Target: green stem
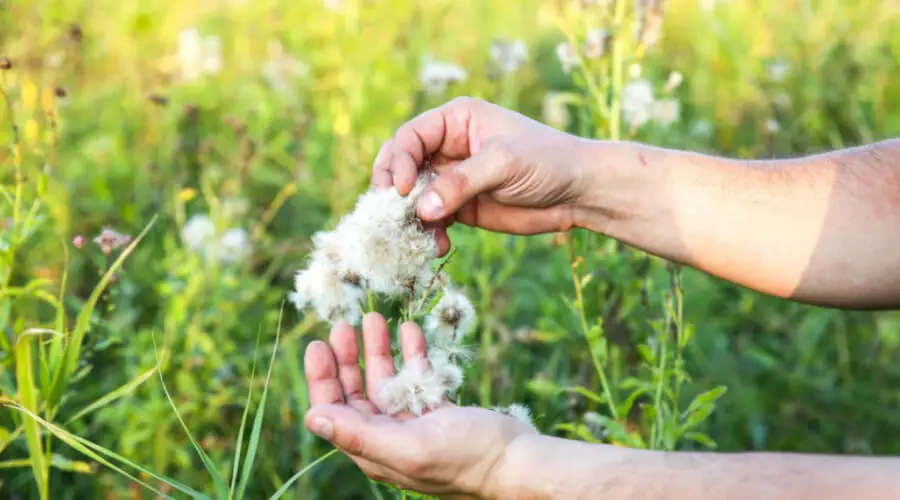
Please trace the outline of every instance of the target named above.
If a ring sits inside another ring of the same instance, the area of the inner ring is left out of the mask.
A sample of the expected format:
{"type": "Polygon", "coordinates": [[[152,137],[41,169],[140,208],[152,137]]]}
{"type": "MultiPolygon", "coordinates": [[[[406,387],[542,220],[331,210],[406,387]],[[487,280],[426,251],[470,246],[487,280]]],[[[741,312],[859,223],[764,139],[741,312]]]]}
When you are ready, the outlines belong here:
{"type": "Polygon", "coordinates": [[[601,387],[604,393],[612,418],[618,421],[618,409],[612,394],[608,380],[606,376],[605,371],[594,353],[591,343],[584,302],[582,286],[577,273],[574,246],[571,233],[568,239],[568,243],[571,273],[575,289],[576,299],[582,331],[588,344],[590,352],[590,356],[601,383],[601,387]]]}
{"type": "Polygon", "coordinates": [[[623,41],[621,35],[626,14],[625,7],[626,2],[623,0],[617,0],[614,13],[615,31],[616,33],[612,41],[612,79],[613,95],[609,123],[609,135],[610,139],[616,141],[620,139],[621,135],[621,91],[623,84],[623,62],[624,52],[623,41]]]}

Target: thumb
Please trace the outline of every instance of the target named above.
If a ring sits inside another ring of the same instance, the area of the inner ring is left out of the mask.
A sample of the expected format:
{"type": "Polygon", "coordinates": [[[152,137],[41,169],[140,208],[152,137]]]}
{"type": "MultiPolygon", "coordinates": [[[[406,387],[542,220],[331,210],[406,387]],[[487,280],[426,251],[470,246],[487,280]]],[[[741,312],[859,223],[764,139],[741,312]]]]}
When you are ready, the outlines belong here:
{"type": "Polygon", "coordinates": [[[313,408],[306,414],[305,423],[310,430],[332,444],[346,454],[366,459],[376,463],[387,463],[393,459],[391,450],[396,448],[402,438],[396,427],[400,424],[388,421],[380,421],[376,416],[346,405],[321,405],[313,408]]]}
{"type": "Polygon", "coordinates": [[[437,221],[453,214],[467,202],[484,192],[498,187],[506,176],[506,171],[509,161],[503,161],[503,155],[497,154],[495,148],[485,147],[478,153],[458,164],[451,169],[439,174],[421,196],[418,203],[418,212],[423,221],[437,221]]]}

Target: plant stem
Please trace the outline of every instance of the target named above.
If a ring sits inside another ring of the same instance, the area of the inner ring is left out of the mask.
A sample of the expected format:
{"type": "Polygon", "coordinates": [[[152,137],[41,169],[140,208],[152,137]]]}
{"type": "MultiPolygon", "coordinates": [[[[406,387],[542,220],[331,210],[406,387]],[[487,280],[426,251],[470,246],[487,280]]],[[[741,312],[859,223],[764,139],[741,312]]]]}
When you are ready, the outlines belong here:
{"type": "Polygon", "coordinates": [[[614,420],[618,420],[618,409],[610,389],[609,383],[603,368],[593,351],[590,336],[590,330],[588,326],[584,302],[582,286],[578,276],[576,259],[572,235],[570,234],[567,242],[569,251],[570,267],[576,295],[576,299],[582,331],[588,344],[591,359],[600,380],[602,389],[604,393],[611,415],[614,420]]]}
{"type": "Polygon", "coordinates": [[[609,138],[614,141],[620,140],[621,134],[621,91],[623,84],[623,41],[621,37],[626,12],[625,7],[626,2],[623,0],[617,0],[616,3],[614,16],[615,30],[616,34],[613,38],[612,43],[612,97],[611,108],[609,118],[609,138]]]}

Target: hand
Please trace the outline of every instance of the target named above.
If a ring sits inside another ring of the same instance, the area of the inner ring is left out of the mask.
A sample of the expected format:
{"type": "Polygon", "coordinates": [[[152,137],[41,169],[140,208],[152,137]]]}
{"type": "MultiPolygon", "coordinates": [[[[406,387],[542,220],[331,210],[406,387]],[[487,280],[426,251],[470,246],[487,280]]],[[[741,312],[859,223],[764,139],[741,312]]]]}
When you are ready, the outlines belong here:
{"type": "Polygon", "coordinates": [[[442,254],[450,247],[445,228],[455,220],[470,226],[514,234],[533,234],[567,230],[573,226],[573,210],[587,187],[583,181],[582,139],[559,131],[507,109],[473,98],[458,98],[442,106],[424,113],[399,128],[393,138],[383,145],[374,163],[371,183],[378,188],[395,186],[403,196],[411,191],[419,169],[428,158],[439,175],[419,202],[419,214],[424,222],[437,222],[437,241],[442,254]]]}
{"type": "MultiPolygon", "coordinates": [[[[370,313],[363,320],[363,336],[365,364],[365,385],[358,361],[359,348],[356,332],[348,325],[339,325],[332,330],[328,344],[317,340],[308,346],[305,357],[305,368],[312,407],[304,419],[310,430],[326,439],[347,455],[371,478],[423,493],[458,498],[482,497],[491,487],[490,483],[503,463],[508,446],[518,437],[537,434],[534,429],[515,419],[496,412],[475,407],[458,407],[448,403],[420,417],[407,413],[389,416],[382,413],[373,397],[387,378],[395,374],[388,327],[381,315],[370,313]]],[[[426,353],[426,343],[420,328],[412,322],[399,327],[404,361],[426,353]]]]}

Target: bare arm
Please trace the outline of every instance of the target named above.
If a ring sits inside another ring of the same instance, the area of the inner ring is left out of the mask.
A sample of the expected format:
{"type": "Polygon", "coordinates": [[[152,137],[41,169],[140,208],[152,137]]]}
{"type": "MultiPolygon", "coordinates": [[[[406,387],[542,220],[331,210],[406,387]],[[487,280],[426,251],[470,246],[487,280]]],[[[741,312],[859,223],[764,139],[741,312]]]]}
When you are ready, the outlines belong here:
{"type": "Polygon", "coordinates": [[[486,498],[526,500],[572,499],[685,500],[782,500],[836,500],[840,499],[871,500],[900,497],[900,458],[845,457],[775,453],[755,453],[739,454],[642,451],[566,440],[547,436],[524,436],[513,442],[486,498]]]}
{"type": "Polygon", "coordinates": [[[850,309],[888,309],[900,305],[900,140],[889,140],[868,146],[794,159],[763,161],[738,161],[629,143],[587,142],[582,162],[586,165],[582,181],[590,185],[593,193],[574,215],[575,225],[604,233],[623,242],[761,292],[809,304],[850,309]]]}

